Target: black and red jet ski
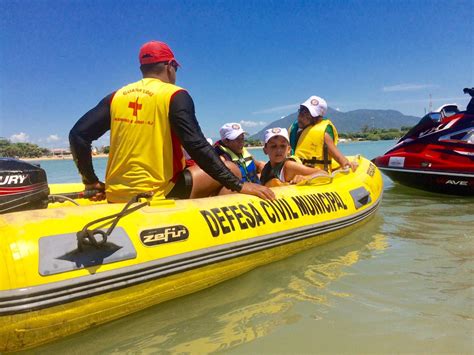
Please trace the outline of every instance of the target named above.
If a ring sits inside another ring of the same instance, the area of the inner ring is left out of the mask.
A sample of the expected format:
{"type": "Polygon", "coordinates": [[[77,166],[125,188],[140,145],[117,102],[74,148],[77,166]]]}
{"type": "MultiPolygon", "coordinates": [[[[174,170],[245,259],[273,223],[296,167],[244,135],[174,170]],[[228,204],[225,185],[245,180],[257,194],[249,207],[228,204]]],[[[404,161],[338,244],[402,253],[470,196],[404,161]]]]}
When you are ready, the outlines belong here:
{"type": "Polygon", "coordinates": [[[396,145],[383,155],[372,160],[379,169],[393,180],[404,185],[434,192],[465,196],[474,196],[474,88],[465,88],[464,93],[470,94],[471,99],[465,111],[460,111],[455,104],[444,105],[437,110],[429,113],[422,118],[419,123],[400,139],[396,145]]]}

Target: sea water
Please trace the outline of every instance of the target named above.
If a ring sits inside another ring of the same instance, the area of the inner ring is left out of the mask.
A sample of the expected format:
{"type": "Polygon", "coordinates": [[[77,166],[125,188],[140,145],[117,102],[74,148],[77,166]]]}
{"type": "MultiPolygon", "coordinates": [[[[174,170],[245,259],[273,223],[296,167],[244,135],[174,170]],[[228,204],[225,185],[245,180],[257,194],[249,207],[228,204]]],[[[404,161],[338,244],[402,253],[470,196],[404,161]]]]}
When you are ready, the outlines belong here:
{"type": "MultiPolygon", "coordinates": [[[[384,194],[380,209],[370,222],[343,238],[254,270],[239,277],[194,294],[167,302],[118,320],[35,349],[29,353],[42,354],[59,353],[64,354],[135,353],[139,354],[194,353],[258,354],[343,353],[431,353],[474,354],[474,278],[474,200],[419,191],[396,184],[384,177],[384,194]]],[[[72,160],[39,162],[46,169],[50,182],[80,182],[72,160]]],[[[361,154],[371,159],[387,151],[395,141],[340,144],[340,148],[346,155],[361,154]]],[[[103,180],[106,159],[94,159],[97,175],[103,180]]],[[[264,160],[265,156],[261,150],[251,150],[257,158],[264,160]]]]}

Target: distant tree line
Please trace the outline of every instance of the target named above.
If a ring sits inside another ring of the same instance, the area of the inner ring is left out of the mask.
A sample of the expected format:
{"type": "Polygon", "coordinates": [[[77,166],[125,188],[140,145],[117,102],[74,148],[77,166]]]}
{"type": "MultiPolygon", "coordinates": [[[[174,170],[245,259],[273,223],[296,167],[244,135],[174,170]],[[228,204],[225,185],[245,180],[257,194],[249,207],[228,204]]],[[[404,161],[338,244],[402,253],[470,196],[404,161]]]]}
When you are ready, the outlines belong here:
{"type": "Polygon", "coordinates": [[[392,140],[401,138],[404,135],[412,128],[410,127],[402,126],[400,129],[396,128],[385,129],[377,128],[369,128],[367,125],[363,127],[361,132],[349,133],[339,133],[340,138],[355,140],[369,140],[373,141],[384,140],[392,140]]]}
{"type": "MultiPolygon", "coordinates": [[[[403,126],[400,128],[392,128],[388,129],[380,128],[371,128],[367,125],[362,127],[362,132],[351,132],[345,133],[339,132],[339,137],[345,139],[358,141],[359,140],[368,140],[372,141],[385,140],[393,140],[398,139],[405,135],[412,127],[407,126],[403,126]]],[[[245,147],[259,146],[263,146],[263,142],[258,139],[249,139],[251,138],[245,140],[245,147]]]]}
{"type": "MultiPolygon", "coordinates": [[[[53,155],[53,152],[50,150],[31,143],[12,143],[7,139],[0,137],[0,157],[27,158],[37,158],[45,156],[53,155]]],[[[340,138],[355,140],[370,140],[374,141],[383,140],[390,140],[399,139],[412,128],[404,126],[399,129],[397,128],[386,129],[374,128],[369,128],[367,125],[363,127],[361,132],[339,133],[340,138]]],[[[262,140],[249,138],[245,140],[245,147],[263,146],[262,140]]],[[[103,146],[95,149],[97,153],[108,154],[110,150],[110,146],[103,146]]]]}
{"type": "Polygon", "coordinates": [[[244,145],[247,147],[263,146],[263,142],[260,140],[258,139],[249,138],[245,139],[244,145]]]}
{"type": "Polygon", "coordinates": [[[47,155],[51,155],[52,153],[49,149],[40,147],[38,145],[30,143],[11,143],[8,139],[0,138],[0,157],[25,158],[36,158],[47,155]]]}
{"type": "MultiPolygon", "coordinates": [[[[51,156],[55,153],[48,148],[44,148],[32,143],[13,143],[9,140],[5,138],[0,137],[0,158],[10,157],[11,158],[38,158],[47,156],[51,156]]],[[[103,146],[99,148],[94,147],[95,152],[105,154],[109,154],[110,146],[103,146]]]]}

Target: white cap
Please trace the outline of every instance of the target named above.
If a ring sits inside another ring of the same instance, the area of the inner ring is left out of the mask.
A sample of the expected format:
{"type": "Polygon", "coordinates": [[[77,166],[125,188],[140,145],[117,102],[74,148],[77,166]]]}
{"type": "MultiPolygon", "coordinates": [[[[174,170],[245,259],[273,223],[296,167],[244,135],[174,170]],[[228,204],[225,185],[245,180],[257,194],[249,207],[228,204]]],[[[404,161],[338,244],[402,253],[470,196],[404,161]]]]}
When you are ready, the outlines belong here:
{"type": "Polygon", "coordinates": [[[234,140],[239,136],[244,133],[248,133],[244,131],[239,123],[226,123],[219,130],[222,141],[224,139],[234,140]]]}
{"type": "Polygon", "coordinates": [[[326,101],[322,98],[317,96],[310,96],[305,102],[301,104],[301,106],[305,106],[309,111],[312,117],[316,118],[316,117],[325,115],[327,111],[327,105],[326,101]]]}
{"type": "Polygon", "coordinates": [[[264,138],[265,144],[273,137],[277,136],[281,136],[285,138],[288,142],[289,144],[289,137],[288,132],[286,128],[275,127],[275,128],[266,129],[264,138]]]}

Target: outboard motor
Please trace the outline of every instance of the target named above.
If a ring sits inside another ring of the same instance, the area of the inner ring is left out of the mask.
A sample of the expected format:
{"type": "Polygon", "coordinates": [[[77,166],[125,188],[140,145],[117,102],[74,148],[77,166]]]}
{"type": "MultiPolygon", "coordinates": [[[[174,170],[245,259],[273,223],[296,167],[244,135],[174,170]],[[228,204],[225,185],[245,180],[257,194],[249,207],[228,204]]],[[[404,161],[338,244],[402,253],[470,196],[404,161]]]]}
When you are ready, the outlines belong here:
{"type": "Polygon", "coordinates": [[[47,208],[48,204],[49,189],[45,171],[38,166],[19,160],[8,158],[0,158],[0,214],[18,211],[47,208]]]}

